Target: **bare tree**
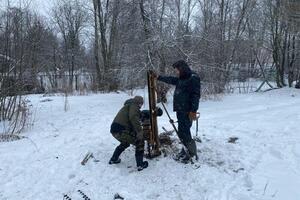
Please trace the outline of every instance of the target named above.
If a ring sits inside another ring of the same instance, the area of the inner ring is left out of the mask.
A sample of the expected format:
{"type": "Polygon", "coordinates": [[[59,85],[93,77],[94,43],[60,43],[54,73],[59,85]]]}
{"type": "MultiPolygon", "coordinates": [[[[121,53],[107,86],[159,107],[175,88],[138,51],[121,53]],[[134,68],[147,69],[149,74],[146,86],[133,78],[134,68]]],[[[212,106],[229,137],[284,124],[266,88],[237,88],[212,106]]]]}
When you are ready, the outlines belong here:
{"type": "Polygon", "coordinates": [[[64,44],[64,48],[65,52],[64,52],[66,63],[68,69],[69,81],[69,89],[72,90],[73,88],[74,73],[76,68],[78,69],[78,64],[77,59],[82,53],[80,42],[80,37],[82,30],[85,26],[88,20],[87,14],[83,7],[82,3],[78,0],[66,1],[68,0],[62,0],[64,1],[59,1],[57,5],[53,8],[53,19],[57,25],[61,34],[63,38],[64,44]]]}
{"type": "MultiPolygon", "coordinates": [[[[105,1],[99,0],[93,0],[94,9],[95,33],[95,50],[96,68],[98,76],[98,86],[102,85],[106,82],[113,82],[113,79],[108,76],[109,70],[113,69],[115,65],[113,57],[116,55],[116,42],[118,34],[117,33],[117,24],[120,11],[120,0],[114,0],[110,1],[110,0],[105,1]],[[101,51],[101,61],[99,55],[99,51],[101,51]],[[99,66],[103,66],[102,68],[99,66]]],[[[114,82],[109,89],[114,89],[116,83],[114,82]]]]}
{"type": "Polygon", "coordinates": [[[19,133],[24,127],[28,119],[28,115],[29,111],[27,102],[23,99],[24,87],[23,75],[26,67],[25,58],[26,33],[27,27],[25,26],[31,22],[25,18],[29,13],[26,7],[22,8],[10,7],[9,0],[8,2],[7,9],[1,14],[0,25],[4,29],[0,29],[0,79],[0,122],[5,129],[0,131],[5,134],[10,134],[19,133]]]}

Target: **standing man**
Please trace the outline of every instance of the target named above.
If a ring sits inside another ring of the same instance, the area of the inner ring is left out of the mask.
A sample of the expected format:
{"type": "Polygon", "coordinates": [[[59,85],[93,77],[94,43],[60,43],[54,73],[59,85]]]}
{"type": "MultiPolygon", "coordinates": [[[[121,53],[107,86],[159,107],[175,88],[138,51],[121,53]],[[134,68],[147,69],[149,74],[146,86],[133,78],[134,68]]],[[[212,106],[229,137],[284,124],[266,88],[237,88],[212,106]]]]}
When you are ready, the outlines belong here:
{"type": "Polygon", "coordinates": [[[190,130],[192,123],[197,117],[197,111],[199,106],[200,92],[201,87],[200,80],[199,76],[194,72],[190,68],[187,63],[183,60],[179,60],[172,65],[176,72],[178,77],[164,76],[157,76],[157,80],[170,84],[177,86],[174,93],[173,105],[173,109],[176,113],[178,121],[178,135],[181,141],[186,149],[182,148],[181,152],[176,156],[176,159],[181,161],[184,163],[188,163],[193,156],[198,160],[196,144],[194,140],[192,139],[190,130]]]}
{"type": "Polygon", "coordinates": [[[119,157],[124,150],[130,146],[130,144],[135,145],[136,148],[135,155],[138,172],[148,167],[148,161],[143,161],[144,151],[144,139],[141,122],[141,112],[140,110],[143,104],[143,97],[139,96],[136,96],[132,99],[130,99],[125,102],[123,107],[120,110],[113,121],[110,131],[115,138],[121,143],[117,146],[108,164],[117,164],[121,162],[121,160],[119,157]]]}

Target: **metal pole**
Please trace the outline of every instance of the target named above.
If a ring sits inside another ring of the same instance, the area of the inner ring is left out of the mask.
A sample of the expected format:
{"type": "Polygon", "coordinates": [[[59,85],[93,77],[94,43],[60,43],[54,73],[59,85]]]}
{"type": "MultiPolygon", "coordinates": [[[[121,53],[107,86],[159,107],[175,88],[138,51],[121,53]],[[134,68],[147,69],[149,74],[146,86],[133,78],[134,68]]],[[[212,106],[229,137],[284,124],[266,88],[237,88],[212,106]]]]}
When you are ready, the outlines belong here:
{"type": "Polygon", "coordinates": [[[169,119],[169,121],[172,125],[174,129],[178,136],[178,131],[175,125],[174,126],[174,121],[170,116],[163,102],[161,102],[162,105],[169,119]]]}

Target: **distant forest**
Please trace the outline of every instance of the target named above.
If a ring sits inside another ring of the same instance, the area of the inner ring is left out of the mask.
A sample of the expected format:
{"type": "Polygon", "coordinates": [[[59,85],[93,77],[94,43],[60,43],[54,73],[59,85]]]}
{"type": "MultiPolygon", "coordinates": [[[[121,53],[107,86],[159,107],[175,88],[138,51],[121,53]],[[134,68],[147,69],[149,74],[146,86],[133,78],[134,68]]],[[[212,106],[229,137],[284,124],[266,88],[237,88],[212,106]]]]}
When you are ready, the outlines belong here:
{"type": "Polygon", "coordinates": [[[227,83],[234,81],[245,81],[251,78],[259,79],[267,82],[272,81],[275,87],[291,86],[300,79],[300,37],[299,33],[300,21],[300,1],[276,0],[122,0],[60,0],[53,6],[49,15],[44,16],[31,10],[29,1],[20,7],[11,6],[9,0],[0,11],[0,74],[1,96],[25,90],[33,93],[44,92],[78,91],[82,90],[95,91],[111,91],[131,89],[144,86],[146,70],[153,69],[159,73],[172,74],[171,64],[179,59],[184,59],[200,76],[203,84],[210,93],[223,93],[227,83]]]}

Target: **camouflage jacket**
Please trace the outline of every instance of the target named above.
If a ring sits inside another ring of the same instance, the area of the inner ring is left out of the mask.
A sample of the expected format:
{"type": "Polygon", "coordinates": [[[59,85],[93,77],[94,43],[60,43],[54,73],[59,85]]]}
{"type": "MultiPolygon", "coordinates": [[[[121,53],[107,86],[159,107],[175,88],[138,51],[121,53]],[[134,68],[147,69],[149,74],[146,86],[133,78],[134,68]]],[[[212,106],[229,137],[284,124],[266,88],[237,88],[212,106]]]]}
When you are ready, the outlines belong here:
{"type": "Polygon", "coordinates": [[[135,134],[137,138],[143,138],[143,134],[142,130],[141,121],[140,116],[141,118],[141,112],[138,103],[133,99],[128,99],[124,104],[124,105],[117,114],[113,121],[111,132],[119,132],[123,129],[135,134]]]}

